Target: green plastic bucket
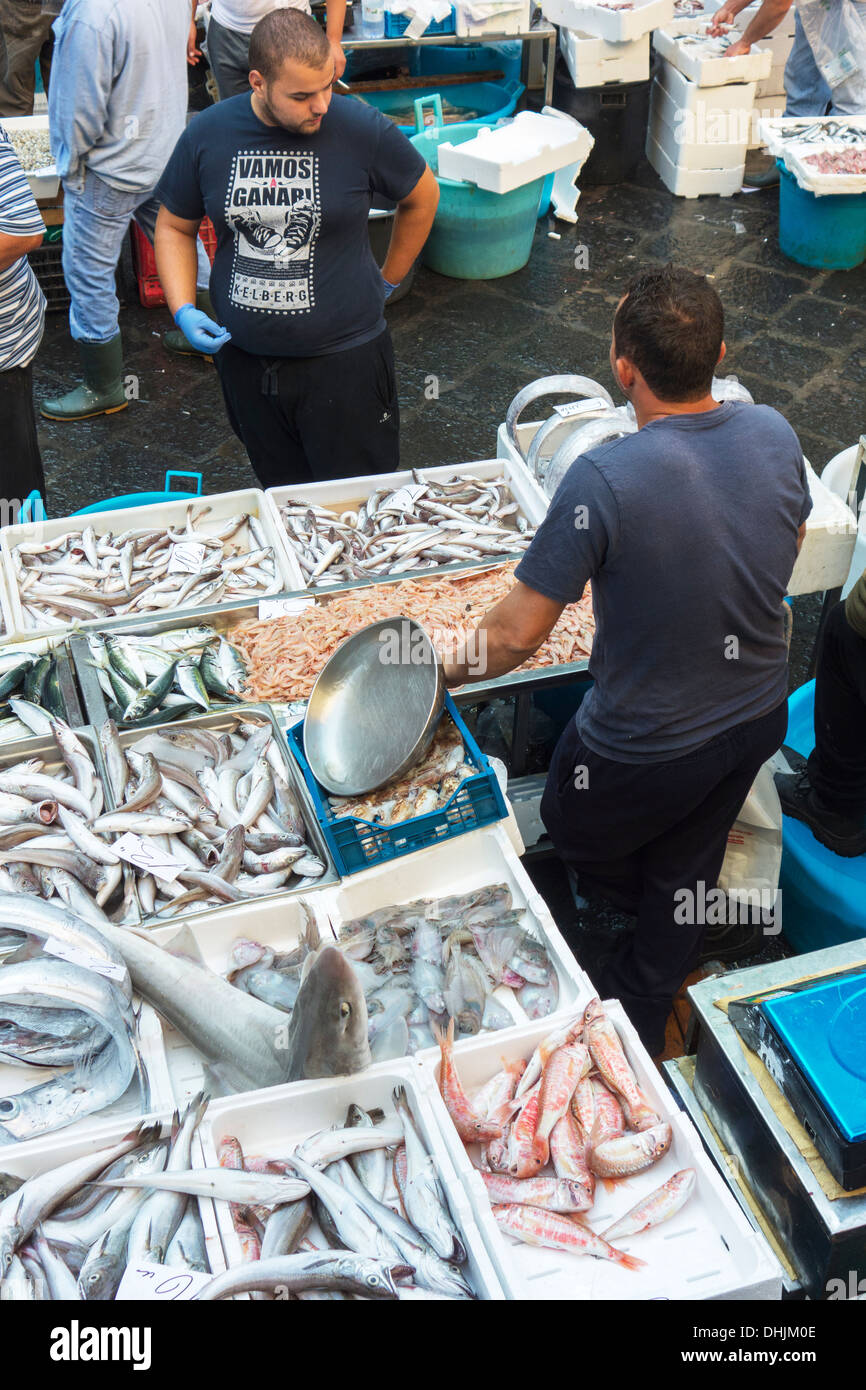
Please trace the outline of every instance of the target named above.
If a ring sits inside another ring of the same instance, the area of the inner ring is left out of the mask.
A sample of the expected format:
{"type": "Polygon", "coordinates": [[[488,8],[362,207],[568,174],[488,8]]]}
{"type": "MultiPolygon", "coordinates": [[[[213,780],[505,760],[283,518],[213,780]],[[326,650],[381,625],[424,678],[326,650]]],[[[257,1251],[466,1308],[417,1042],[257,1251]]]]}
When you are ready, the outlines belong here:
{"type": "Polygon", "coordinates": [[[866,258],[866,193],[833,194],[818,196],[800,186],[781,160],[777,160],[780,176],[779,217],[779,244],[783,253],[798,263],[823,269],[851,269],[863,263],[866,258]]]}
{"type": "Polygon", "coordinates": [[[436,175],[440,190],[440,200],[433,226],[422,254],[424,263],[438,273],[457,279],[486,280],[509,275],[521,269],[529,259],[545,180],[540,178],[507,194],[498,194],[483,190],[472,184],[440,177],[438,173],[438,147],[443,143],[460,144],[475,137],[480,129],[475,123],[458,123],[452,125],[431,127],[409,138],[436,175]]]}

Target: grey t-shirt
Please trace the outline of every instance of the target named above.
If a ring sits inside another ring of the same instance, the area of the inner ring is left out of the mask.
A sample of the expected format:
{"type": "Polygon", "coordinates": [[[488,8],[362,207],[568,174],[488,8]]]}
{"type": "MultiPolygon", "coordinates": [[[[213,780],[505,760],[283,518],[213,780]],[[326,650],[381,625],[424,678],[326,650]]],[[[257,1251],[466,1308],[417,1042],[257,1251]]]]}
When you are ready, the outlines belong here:
{"type": "Polygon", "coordinates": [[[785,699],[787,686],[782,604],[796,557],[798,528],[812,510],[802,451],[794,431],[779,413],[766,406],[727,402],[708,412],[664,417],[625,437],[587,452],[573,463],[552,501],[545,520],[515,573],[521,582],[558,602],[575,602],[590,581],[597,627],[589,666],[595,682],[576,715],[580,735],[591,750],[619,762],[652,762],[682,757],[732,726],[768,713],[785,699]]]}

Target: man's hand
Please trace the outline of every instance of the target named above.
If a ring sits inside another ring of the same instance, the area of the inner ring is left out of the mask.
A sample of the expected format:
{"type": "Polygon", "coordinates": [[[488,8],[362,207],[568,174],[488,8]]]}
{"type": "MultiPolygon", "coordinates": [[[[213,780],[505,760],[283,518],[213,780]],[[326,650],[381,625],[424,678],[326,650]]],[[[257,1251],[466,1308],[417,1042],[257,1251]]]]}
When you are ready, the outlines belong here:
{"type": "Polygon", "coordinates": [[[332,53],[335,63],[335,79],[340,79],[345,71],[347,60],[339,40],[329,39],[332,53]]]}
{"type": "Polygon", "coordinates": [[[174,315],[174,320],[192,346],[201,352],[209,354],[215,353],[231,339],[231,334],[217,324],[190,302],[181,306],[174,315]]]}
{"type": "Polygon", "coordinates": [[[731,3],[725,3],[715,12],[709,25],[709,33],[715,36],[725,32],[726,28],[732,25],[738,11],[731,3]]]}
{"type": "Polygon", "coordinates": [[[187,61],[189,65],[196,65],[199,61],[202,55],[202,51],[197,47],[197,28],[195,20],[191,20],[187,49],[187,61]]]}
{"type": "Polygon", "coordinates": [[[724,56],[730,58],[748,55],[751,50],[751,44],[746,42],[744,37],[729,46],[725,52],[724,56]]]}

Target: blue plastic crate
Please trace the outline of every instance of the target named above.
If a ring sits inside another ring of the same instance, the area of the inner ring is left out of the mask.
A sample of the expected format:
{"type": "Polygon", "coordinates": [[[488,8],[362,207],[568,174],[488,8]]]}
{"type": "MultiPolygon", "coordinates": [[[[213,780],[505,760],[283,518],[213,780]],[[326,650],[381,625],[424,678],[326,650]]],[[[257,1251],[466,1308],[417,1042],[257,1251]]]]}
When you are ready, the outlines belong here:
{"type": "MultiPolygon", "coordinates": [[[[409,26],[410,20],[407,15],[393,13],[386,9],[384,16],[384,34],[386,38],[399,38],[405,33],[409,26]]],[[[456,33],[456,9],[452,6],[450,13],[444,20],[432,22],[424,31],[424,36],[450,35],[456,33]]]]}
{"type": "Polygon", "coordinates": [[[461,718],[451,697],[445,694],[445,710],[453,719],[464,741],[465,761],[478,768],[478,775],[464,780],[446,804],[438,810],[391,826],[381,826],[353,817],[338,817],[330,808],[327,791],[316,781],[305,756],[303,746],[303,720],[286,731],[289,748],[299,765],[311,796],[323,834],[341,874],[348,875],[468,832],[505,817],[508,813],[496,776],[461,718]]]}

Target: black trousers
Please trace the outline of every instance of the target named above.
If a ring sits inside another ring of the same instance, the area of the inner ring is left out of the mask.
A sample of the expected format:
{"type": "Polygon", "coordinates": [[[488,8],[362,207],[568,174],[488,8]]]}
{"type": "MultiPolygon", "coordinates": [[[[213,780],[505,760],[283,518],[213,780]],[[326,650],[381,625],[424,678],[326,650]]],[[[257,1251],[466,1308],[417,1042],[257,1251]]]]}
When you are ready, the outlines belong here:
{"type": "Polygon", "coordinates": [[[618,906],[637,915],[637,926],[602,967],[595,982],[601,997],[618,997],[652,1057],[663,1051],[666,1021],[676,992],[696,962],[706,926],[699,921],[682,922],[683,889],[693,894],[699,908],[703,883],[706,893],[715,888],[725,853],[727,837],[760,767],[782,744],[787,726],[787,703],[783,703],[767,715],[731,728],[690,754],[665,763],[621,763],[597,755],[585,746],[572,720],[555,749],[541,808],[542,819],[561,858],[618,906]]]}
{"type": "Polygon", "coordinates": [[[4,524],[15,524],[18,520],[18,509],[32,490],[38,489],[44,500],[46,496],[44,473],[38,442],[33,401],[32,363],[24,367],[14,367],[0,372],[0,451],[2,458],[0,469],[0,489],[2,493],[4,524]]]}
{"type": "Polygon", "coordinates": [[[829,613],[821,635],[816,676],[814,716],[815,748],[808,761],[809,781],[820,799],[834,811],[856,818],[866,812],[866,640],[851,628],[846,619],[844,603],[839,603],[829,613]]]}
{"type": "Polygon", "coordinates": [[[319,357],[267,359],[249,354],[229,342],[215,356],[230,424],[247,449],[252,466],[263,488],[399,470],[399,412],[392,342],[387,328],[376,339],[357,347],[319,357]]]}

